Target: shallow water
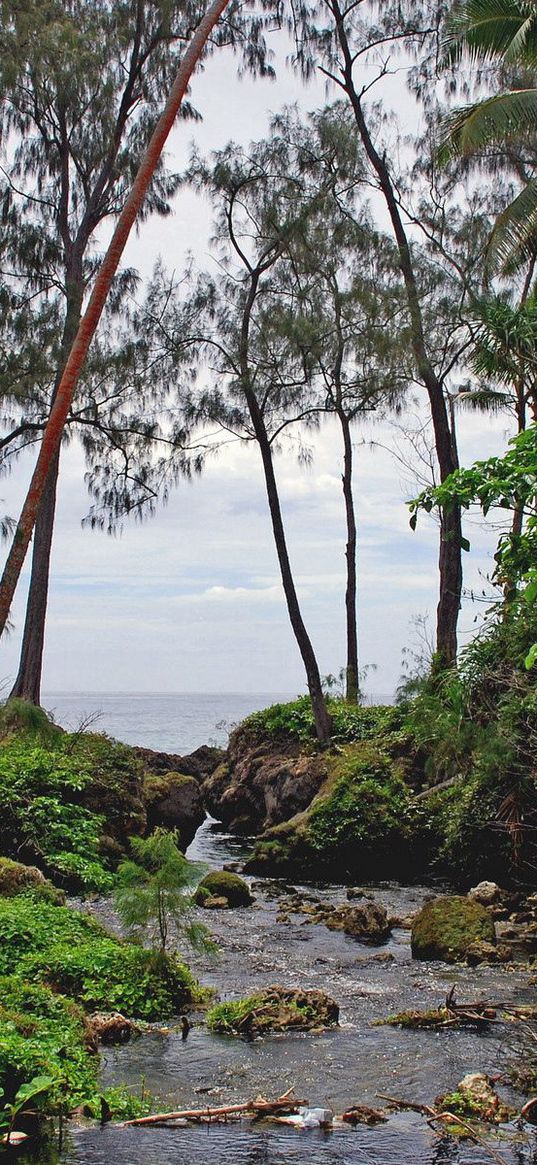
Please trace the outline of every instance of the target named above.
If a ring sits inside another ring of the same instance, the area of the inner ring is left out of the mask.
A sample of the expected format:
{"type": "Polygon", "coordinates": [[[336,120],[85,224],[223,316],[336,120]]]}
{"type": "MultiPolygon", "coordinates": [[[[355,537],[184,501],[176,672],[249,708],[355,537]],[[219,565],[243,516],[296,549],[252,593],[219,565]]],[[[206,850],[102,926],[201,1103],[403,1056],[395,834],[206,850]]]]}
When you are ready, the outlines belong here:
{"type": "MultiPolygon", "coordinates": [[[[407,1007],[437,1007],[455,982],[460,1000],[482,997],[503,1003],[531,1001],[534,995],[526,973],[493,968],[472,969],[411,961],[409,931],[397,928],[384,948],[370,948],[295,914],[289,926],[276,921],[279,903],[257,882],[255,906],[229,912],[199,912],[222,948],[217,961],[199,955],[188,959],[201,980],[227,999],[273,984],[325,988],[341,1005],[340,1029],[321,1033],[277,1035],[250,1043],[209,1034],[200,1015],[186,1040],[173,1030],[154,1031],[124,1047],[106,1051],[103,1057],[103,1085],[126,1083],[136,1089],[143,1085],[161,1099],[163,1108],[199,1107],[243,1100],[261,1093],[271,1098],[291,1087],[312,1104],[330,1107],[339,1112],[357,1102],[383,1106],[378,1093],[430,1104],[439,1092],[452,1090],[466,1072],[481,1070],[496,1076],[520,1051],[520,1029],[501,1024],[482,1035],[471,1031],[421,1032],[371,1026],[372,1021],[407,1007]],[[379,951],[394,955],[389,963],[375,959],[379,951]]],[[[72,1132],[60,1159],[65,1165],[195,1165],[314,1165],[411,1165],[476,1165],[492,1159],[488,1150],[436,1134],[420,1116],[402,1112],[380,1127],[302,1133],[277,1124],[257,1123],[174,1130],[107,1127],[72,1132]]],[[[188,855],[216,867],[240,857],[246,844],[230,838],[207,820],[192,845],[188,855]]],[[[414,912],[432,890],[428,888],[385,885],[367,889],[395,915],[414,912]]],[[[536,1136],[526,1128],[525,1138],[516,1146],[487,1132],[487,1139],[510,1165],[537,1165],[536,1136]]],[[[302,888],[333,904],[346,899],[343,886],[302,888]]],[[[107,923],[115,923],[110,903],[100,902],[92,907],[107,923]]]]}

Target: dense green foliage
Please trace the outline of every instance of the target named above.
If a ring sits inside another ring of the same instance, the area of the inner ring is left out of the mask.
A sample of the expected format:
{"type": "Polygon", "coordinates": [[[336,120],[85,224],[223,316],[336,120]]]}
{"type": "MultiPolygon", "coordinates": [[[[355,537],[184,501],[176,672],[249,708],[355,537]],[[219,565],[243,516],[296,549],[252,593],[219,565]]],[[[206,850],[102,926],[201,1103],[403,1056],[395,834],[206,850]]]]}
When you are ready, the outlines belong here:
{"type": "Polygon", "coordinates": [[[13,1100],[20,1085],[28,1082],[34,1077],[45,1073],[54,1080],[49,1099],[54,1109],[70,1109],[94,1093],[96,1085],[98,1058],[88,1050],[88,1036],[83,1013],[72,1001],[42,985],[25,982],[18,975],[0,977],[0,1086],[8,1100],[13,1100]]]}
{"type": "Polygon", "coordinates": [[[433,792],[416,806],[412,817],[434,869],[464,881],[488,876],[500,881],[514,877],[533,882],[535,858],[535,827],[537,823],[537,780],[535,772],[535,753],[537,738],[537,692],[534,670],[528,671],[524,663],[529,647],[537,636],[537,612],[523,606],[495,622],[461,654],[459,667],[439,679],[423,681],[415,698],[407,705],[407,730],[424,759],[425,779],[432,785],[439,781],[452,780],[452,786],[433,792]]]}
{"type": "MultiPolygon", "coordinates": [[[[332,740],[337,743],[358,741],[371,738],[380,733],[388,733],[397,730],[401,723],[401,717],[397,709],[387,706],[362,706],[350,704],[342,700],[328,697],[327,704],[332,723],[332,740]]],[[[295,737],[303,743],[315,740],[315,729],[311,703],[307,695],[289,703],[280,703],[253,714],[244,722],[244,726],[274,737],[287,736],[295,737]]]]}
{"type": "MultiPolygon", "coordinates": [[[[143,827],[145,819],[141,799],[141,767],[132,750],[103,736],[49,732],[51,722],[39,715],[37,724],[17,735],[6,735],[0,750],[0,851],[8,856],[28,858],[69,885],[105,890],[111,887],[112,879],[104,853],[103,835],[109,839],[109,848],[122,850],[118,839],[143,827]]],[[[0,730],[12,723],[12,703],[4,708],[0,730]]]]}
{"type": "Polygon", "coordinates": [[[177,956],[158,956],[137,945],[114,938],[95,920],[79,911],[29,901],[20,895],[17,899],[0,900],[0,973],[7,974],[16,966],[19,974],[30,981],[41,982],[77,1000],[87,1011],[117,1009],[130,1016],[151,1020],[171,1016],[190,999],[194,986],[194,981],[187,968],[177,956]]]}

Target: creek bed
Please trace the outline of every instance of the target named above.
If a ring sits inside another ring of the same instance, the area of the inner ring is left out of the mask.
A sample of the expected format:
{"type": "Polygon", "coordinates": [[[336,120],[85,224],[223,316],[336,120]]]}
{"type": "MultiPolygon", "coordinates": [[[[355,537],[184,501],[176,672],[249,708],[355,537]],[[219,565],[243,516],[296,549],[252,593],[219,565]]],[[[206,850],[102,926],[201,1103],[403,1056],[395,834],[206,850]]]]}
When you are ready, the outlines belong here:
{"type": "MultiPolygon", "coordinates": [[[[296,914],[289,925],[277,921],[280,903],[256,884],[254,907],[224,911],[198,911],[222,948],[218,960],[191,954],[188,960],[201,981],[227,1000],[273,984],[323,988],[339,1002],[341,1028],[320,1033],[290,1033],[248,1042],[210,1034],[199,1016],[185,1041],[179,1032],[155,1030],[121,1048],[103,1050],[103,1085],[126,1084],[137,1090],[142,1084],[159,1098],[163,1108],[216,1106],[263,1094],[273,1098],[291,1087],[313,1105],[327,1106],[339,1112],[358,1102],[380,1107],[379,1093],[430,1105],[438,1093],[451,1091],[468,1071],[500,1074],[521,1052],[521,1028],[502,1024],[485,1031],[417,1031],[371,1026],[372,1021],[409,1007],[434,1008],[443,1002],[449,988],[456,983],[459,1000],[482,998],[505,1004],[535,1002],[528,973],[495,967],[472,968],[412,961],[409,930],[395,929],[388,943],[375,949],[296,914]],[[379,952],[392,954],[390,962],[377,959],[379,952]]],[[[349,1165],[359,1162],[368,1165],[476,1165],[492,1159],[487,1151],[470,1143],[436,1135],[419,1115],[398,1112],[384,1125],[329,1132],[301,1132],[268,1122],[175,1130],[94,1128],[72,1132],[60,1159],[65,1165],[182,1165],[262,1165],[349,1165]]],[[[201,828],[187,855],[217,868],[241,856],[241,846],[208,820],[201,828]]],[[[394,915],[404,916],[418,909],[432,888],[384,884],[366,889],[394,915]]],[[[527,1125],[516,1144],[487,1131],[486,1137],[510,1165],[537,1163],[537,1140],[527,1125]]],[[[297,887],[330,903],[347,901],[344,886],[297,887]]],[[[110,903],[100,902],[93,907],[105,923],[116,924],[110,903]]],[[[520,1099],[504,1087],[506,1099],[520,1099]]]]}

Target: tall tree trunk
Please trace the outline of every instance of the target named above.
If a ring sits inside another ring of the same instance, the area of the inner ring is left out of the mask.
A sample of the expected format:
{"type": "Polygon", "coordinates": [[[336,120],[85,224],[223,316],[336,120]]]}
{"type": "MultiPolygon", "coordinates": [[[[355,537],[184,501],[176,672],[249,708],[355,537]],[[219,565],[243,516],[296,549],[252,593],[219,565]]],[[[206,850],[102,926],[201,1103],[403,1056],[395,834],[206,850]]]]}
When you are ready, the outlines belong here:
{"type": "Polygon", "coordinates": [[[350,421],[342,409],[338,414],[342,429],[344,446],[344,467],[342,482],[345,505],[347,538],[345,555],[347,566],[346,590],[345,594],[347,655],[346,670],[346,698],[349,703],[357,704],[359,695],[359,676],[357,622],[357,592],[356,551],[357,541],[356,522],[352,489],[352,470],[353,460],[350,421]]]}
{"type": "Polygon", "coordinates": [[[54,524],[60,454],[58,450],[51,465],[39,510],[34,536],[31,574],[27,601],[25,621],[18,673],[9,698],[20,697],[38,706],[41,701],[41,682],[50,571],[50,562],[54,524]]]}
{"type": "Polygon", "coordinates": [[[230,0],[213,0],[196,28],[186,49],[163,111],[158,120],[126,201],[120,214],[104,259],[98,272],[88,306],[80,325],[66,364],[43,436],[39,455],[0,582],[0,637],[5,629],[11,605],[33,530],[51,464],[60,446],[63,431],[76,387],[90,344],[97,327],[125,246],[189,84],[191,77],[213,30],[230,0]]]}
{"type": "MultiPolygon", "coordinates": [[[[441,482],[458,467],[457,451],[441,382],[437,376],[427,351],[419,296],[410,248],[385,156],[381,156],[375,148],[363,111],[361,94],[357,92],[353,79],[354,58],[350,48],[345,27],[345,14],[339,6],[338,0],[327,0],[327,5],[333,16],[343,59],[342,72],[342,84],[351,104],[360,139],[373,170],[386,203],[399,254],[399,263],[404,281],[411,325],[412,346],[418,374],[427,391],[431,413],[440,478],[441,482]]],[[[439,559],[440,591],[437,610],[436,647],[435,667],[439,669],[455,664],[457,648],[457,625],[462,593],[461,516],[460,506],[442,512],[439,559]]]]}
{"type": "Polygon", "coordinates": [[[331,721],[327,711],[318,665],[312,645],[302,618],[289,558],[273,462],[272,450],[261,411],[255,393],[248,387],[243,387],[257,442],[260,449],[263,465],[267,495],[275,543],[290,622],[304,663],[315,723],[317,737],[322,744],[327,743],[331,733],[331,721]]]}

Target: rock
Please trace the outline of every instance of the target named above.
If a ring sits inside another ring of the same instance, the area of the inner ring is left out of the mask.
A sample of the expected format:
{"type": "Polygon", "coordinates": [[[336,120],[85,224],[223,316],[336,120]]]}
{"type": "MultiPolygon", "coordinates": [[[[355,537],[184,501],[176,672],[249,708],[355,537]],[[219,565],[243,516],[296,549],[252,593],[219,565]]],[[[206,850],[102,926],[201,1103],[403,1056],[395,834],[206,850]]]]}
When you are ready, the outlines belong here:
{"type": "Polygon", "coordinates": [[[372,945],[379,945],[385,942],[390,934],[390,927],[385,908],[374,902],[367,902],[360,905],[336,908],[326,919],[325,924],[330,929],[339,930],[356,939],[372,945]]]}
{"type": "Polygon", "coordinates": [[[254,900],[246,882],[236,874],[225,871],[212,871],[201,880],[194,894],[194,900],[199,905],[205,905],[208,898],[225,898],[229,907],[250,906],[254,900]]]}
{"type": "Polygon", "coordinates": [[[494,923],[487,910],[479,903],[462,896],[443,896],[434,899],[426,904],[414,919],[411,933],[412,957],[427,960],[437,959],[448,962],[457,962],[465,959],[468,948],[475,942],[496,943],[494,923]]]}
{"type": "Polygon", "coordinates": [[[502,896],[502,891],[498,885],[494,882],[484,880],[479,882],[477,886],[472,888],[468,893],[467,897],[471,900],[475,901],[485,906],[491,906],[499,902],[502,896]]]}
{"type": "Polygon", "coordinates": [[[90,1031],[99,1043],[105,1045],[126,1044],[134,1034],[139,1034],[139,1029],[135,1023],[120,1013],[95,1013],[89,1017],[90,1031]]]}
{"type": "Polygon", "coordinates": [[[179,831],[181,847],[185,850],[194,837],[197,830],[206,817],[200,786],[194,777],[177,772],[171,771],[159,776],[153,775],[146,776],[144,783],[148,830],[151,830],[158,826],[168,829],[175,829],[179,831]]]}
{"type": "Polygon", "coordinates": [[[55,905],[63,905],[65,901],[65,895],[63,891],[55,887],[43,874],[37,867],[31,866],[6,858],[0,858],[0,896],[7,897],[12,897],[24,892],[31,890],[43,900],[55,905]]]}
{"type": "Polygon", "coordinates": [[[504,1104],[492,1086],[492,1078],[482,1073],[468,1073],[459,1083],[454,1092],[442,1095],[436,1098],[435,1106],[458,1116],[483,1120],[495,1123],[503,1123],[515,1115],[515,1110],[504,1104]]]}
{"type": "Polygon", "coordinates": [[[498,948],[489,942],[483,941],[474,941],[467,947],[466,954],[466,960],[469,966],[476,966],[483,963],[498,963],[501,961],[500,956],[500,951],[505,948],[498,948]]]}
{"type": "Polygon", "coordinates": [[[210,895],[205,897],[201,903],[204,909],[230,909],[230,903],[227,897],[223,896],[210,895]]]}
{"type": "Polygon", "coordinates": [[[346,896],[349,901],[364,899],[372,899],[372,895],[369,893],[367,893],[362,889],[358,887],[349,887],[346,892],[346,896]]]}
{"type": "Polygon", "coordinates": [[[337,1025],[339,1018],[339,1007],[332,997],[319,989],[291,989],[276,985],[246,999],[220,1004],[210,1010],[207,1017],[208,1026],[214,1031],[249,1039],[270,1032],[292,1030],[310,1030],[337,1025]]]}

